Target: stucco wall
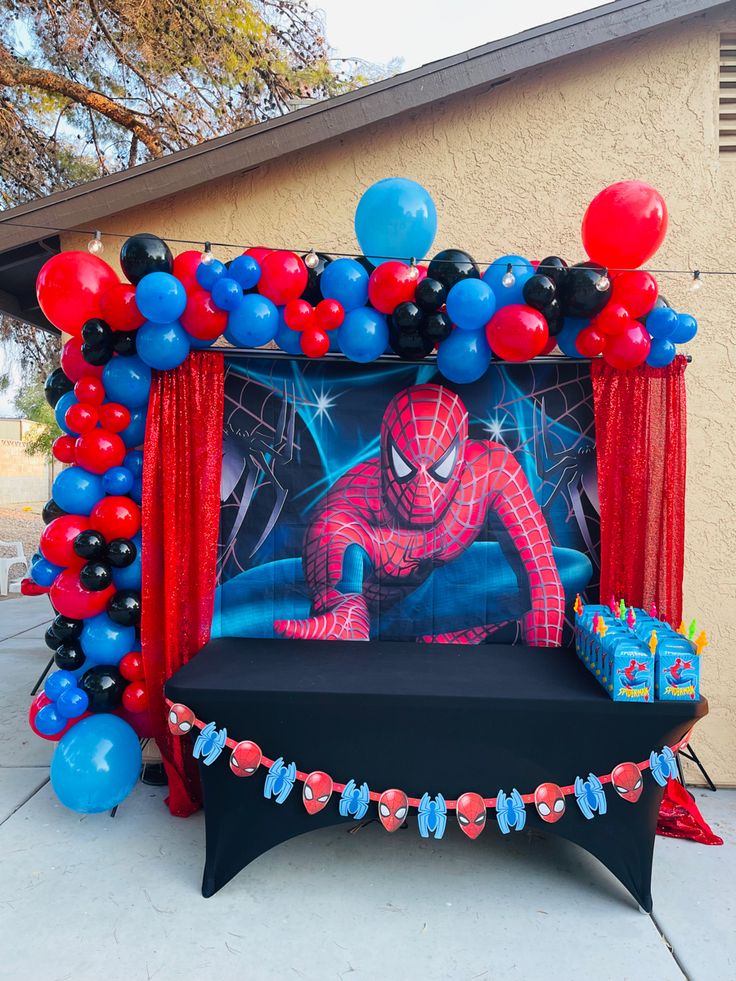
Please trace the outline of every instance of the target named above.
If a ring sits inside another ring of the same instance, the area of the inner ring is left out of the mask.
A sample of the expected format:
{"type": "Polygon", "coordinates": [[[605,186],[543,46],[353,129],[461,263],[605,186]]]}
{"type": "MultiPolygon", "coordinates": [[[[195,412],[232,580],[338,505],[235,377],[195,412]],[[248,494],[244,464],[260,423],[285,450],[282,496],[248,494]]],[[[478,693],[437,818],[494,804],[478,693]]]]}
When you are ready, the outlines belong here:
{"type": "MultiPolygon", "coordinates": [[[[717,147],[718,32],[736,27],[706,16],[530,74],[471,98],[451,100],[387,126],[379,126],[206,188],[111,218],[101,228],[128,233],[149,230],[165,237],[207,239],[294,248],[354,251],[352,217],[360,191],[381,177],[397,174],[416,178],[432,192],[440,214],[436,247],[460,246],[484,261],[512,251],[535,257],[556,252],[577,261],[583,258],[578,229],[586,204],[601,187],[620,178],[641,178],[659,187],[670,207],[670,231],[654,267],[736,269],[736,159],[719,159],[717,147]]],[[[735,325],[736,279],[713,276],[699,293],[689,293],[689,278],[660,275],[660,288],[674,307],[692,313],[701,321],[701,333],[688,349],[694,360],[687,374],[689,406],[689,472],[685,606],[687,619],[696,616],[712,639],[703,659],[704,688],[710,699],[711,715],[699,728],[695,745],[712,774],[721,783],[736,783],[736,673],[733,666],[736,649],[736,494],[736,454],[732,432],[736,411],[735,325]]]]}

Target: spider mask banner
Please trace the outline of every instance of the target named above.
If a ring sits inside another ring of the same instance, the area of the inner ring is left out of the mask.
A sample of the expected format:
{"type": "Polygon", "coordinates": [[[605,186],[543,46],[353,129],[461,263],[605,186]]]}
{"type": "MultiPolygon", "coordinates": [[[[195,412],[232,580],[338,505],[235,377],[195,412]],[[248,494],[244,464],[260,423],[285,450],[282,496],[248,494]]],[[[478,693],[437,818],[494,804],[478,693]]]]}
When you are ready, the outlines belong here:
{"type": "Polygon", "coordinates": [[[254,358],[230,361],[226,374],[218,581],[212,636],[286,637],[312,639],[409,639],[458,643],[515,642],[551,647],[568,641],[575,594],[597,602],[599,519],[590,367],[577,364],[492,364],[485,376],[473,385],[452,386],[431,365],[379,364],[359,369],[343,362],[305,362],[254,358]]]}

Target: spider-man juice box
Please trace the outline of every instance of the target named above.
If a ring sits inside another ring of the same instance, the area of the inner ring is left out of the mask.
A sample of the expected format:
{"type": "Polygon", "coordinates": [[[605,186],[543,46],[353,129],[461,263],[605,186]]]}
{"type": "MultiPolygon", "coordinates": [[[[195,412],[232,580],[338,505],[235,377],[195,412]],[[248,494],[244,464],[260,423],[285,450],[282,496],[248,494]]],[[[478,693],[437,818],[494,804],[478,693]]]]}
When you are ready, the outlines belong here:
{"type": "Polygon", "coordinates": [[[581,659],[614,701],[651,701],[654,697],[654,658],[645,643],[619,619],[613,616],[609,608],[601,605],[585,607],[582,613],[576,617],[575,632],[576,651],[581,659]],[[604,629],[602,634],[594,629],[596,614],[604,629]]]}
{"type": "Polygon", "coordinates": [[[654,630],[657,640],[655,660],[655,697],[659,700],[695,700],[699,698],[700,672],[700,658],[696,653],[694,644],[665,622],[656,619],[642,611],[636,610],[637,618],[633,628],[638,637],[648,643],[654,630]]]}

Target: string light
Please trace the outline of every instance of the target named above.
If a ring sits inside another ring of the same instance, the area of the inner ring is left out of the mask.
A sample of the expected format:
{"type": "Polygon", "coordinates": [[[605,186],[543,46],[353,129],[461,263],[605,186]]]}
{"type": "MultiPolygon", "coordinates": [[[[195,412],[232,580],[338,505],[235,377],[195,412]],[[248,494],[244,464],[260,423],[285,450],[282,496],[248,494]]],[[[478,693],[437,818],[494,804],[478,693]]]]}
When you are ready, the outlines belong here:
{"type": "Polygon", "coordinates": [[[102,241],[102,236],[101,231],[95,230],[93,238],[88,242],[87,247],[88,250],[91,254],[98,255],[104,251],[104,245],[102,241]]]}
{"type": "Polygon", "coordinates": [[[419,270],[415,258],[411,256],[410,265],[410,277],[416,280],[419,276],[419,270]]]}
{"type": "Polygon", "coordinates": [[[692,292],[697,292],[702,288],[703,284],[701,277],[701,274],[699,270],[694,270],[692,276],[693,274],[693,280],[689,290],[692,292]]]}
{"type": "Polygon", "coordinates": [[[608,275],[608,271],[605,269],[595,284],[597,290],[601,292],[606,292],[610,288],[611,284],[610,279],[608,275]]]}
{"type": "Polygon", "coordinates": [[[304,262],[308,269],[314,269],[318,266],[320,261],[319,257],[313,248],[304,256],[304,262]]]}
{"type": "Polygon", "coordinates": [[[502,278],[501,282],[504,287],[509,288],[513,287],[516,282],[516,278],[512,270],[512,264],[508,262],[506,272],[502,278]]]}
{"type": "Polygon", "coordinates": [[[205,265],[211,265],[215,261],[215,257],[212,251],[212,246],[210,242],[204,242],[204,249],[201,255],[201,262],[205,265]]]}

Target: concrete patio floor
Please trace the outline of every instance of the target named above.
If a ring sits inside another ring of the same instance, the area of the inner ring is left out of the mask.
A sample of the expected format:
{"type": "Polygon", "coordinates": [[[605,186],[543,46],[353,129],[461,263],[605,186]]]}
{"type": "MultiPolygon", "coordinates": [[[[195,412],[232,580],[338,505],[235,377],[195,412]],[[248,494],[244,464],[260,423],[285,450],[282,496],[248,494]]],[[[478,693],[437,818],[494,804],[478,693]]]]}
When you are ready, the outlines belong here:
{"type": "Polygon", "coordinates": [[[564,841],[520,834],[505,841],[490,835],[471,845],[454,826],[442,842],[424,841],[410,830],[389,837],[374,823],[350,833],[343,828],[328,829],[295,839],[261,857],[213,898],[204,901],[199,892],[204,851],[202,814],[184,821],[171,818],[163,805],[164,791],[139,784],[115,816],[73,814],[58,803],[47,781],[52,745],[35,737],[26,724],[29,690],[48,659],[42,633],[52,614],[45,596],[3,602],[0,612],[0,978],[55,981],[207,978],[213,981],[277,979],[480,979],[693,979],[707,981],[736,978],[733,883],[736,873],[736,791],[694,792],[705,817],[727,842],[720,848],[658,838],[655,852],[653,916],[644,915],[616,880],[590,856],[564,841]]]}

